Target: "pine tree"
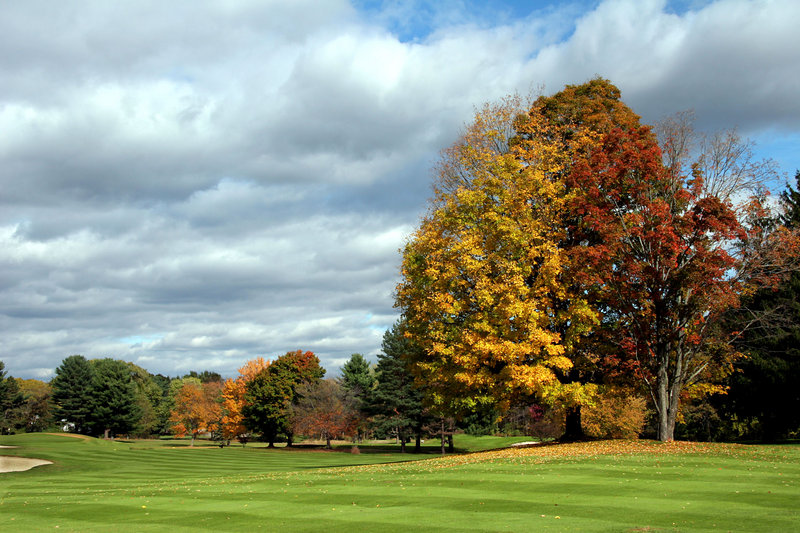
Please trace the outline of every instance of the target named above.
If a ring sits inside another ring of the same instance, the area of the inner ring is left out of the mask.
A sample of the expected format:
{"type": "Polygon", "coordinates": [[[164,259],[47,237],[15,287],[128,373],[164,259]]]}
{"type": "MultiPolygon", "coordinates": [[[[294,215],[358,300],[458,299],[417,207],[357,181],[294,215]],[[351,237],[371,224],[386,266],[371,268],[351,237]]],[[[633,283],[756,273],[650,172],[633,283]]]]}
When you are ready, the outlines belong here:
{"type": "Polygon", "coordinates": [[[15,413],[21,406],[24,401],[24,397],[21,392],[18,383],[13,377],[7,376],[4,363],[0,360],[0,434],[9,431],[15,425],[17,417],[15,413]]]}
{"type": "Polygon", "coordinates": [[[420,390],[415,387],[414,378],[409,369],[409,359],[412,352],[420,348],[403,336],[401,325],[396,324],[384,334],[382,346],[383,353],[378,355],[376,374],[377,383],[372,393],[368,396],[367,411],[374,416],[374,425],[377,430],[386,434],[395,434],[401,445],[401,451],[405,454],[405,442],[412,436],[416,437],[415,451],[420,451],[422,429],[426,422],[426,415],[423,405],[423,396],[420,390]]]}
{"type": "Polygon", "coordinates": [[[74,425],[74,431],[84,434],[90,434],[92,429],[93,413],[93,386],[94,370],[91,364],[82,355],[74,355],[65,358],[55,372],[56,374],[51,383],[53,390],[53,398],[56,419],[74,425]]]}
{"type": "MultiPolygon", "coordinates": [[[[796,435],[800,430],[800,336],[800,272],[794,271],[775,291],[771,288],[761,290],[745,300],[743,306],[749,317],[758,316],[764,317],[763,321],[746,331],[736,345],[747,355],[736,364],[737,371],[731,376],[729,393],[721,398],[723,412],[746,428],[743,436],[770,441],[796,435]]],[[[786,228],[795,231],[800,230],[800,170],[795,177],[797,189],[789,185],[781,195],[781,201],[784,209],[777,221],[786,228]]],[[[733,329],[738,327],[734,321],[733,329]]]]}
{"type": "Polygon", "coordinates": [[[375,383],[375,378],[370,369],[369,363],[362,354],[354,353],[351,357],[343,366],[341,371],[342,375],[341,382],[342,386],[347,390],[355,397],[361,400],[371,391],[375,383]]]}
{"type": "Polygon", "coordinates": [[[91,391],[93,404],[93,433],[109,436],[128,434],[134,431],[139,424],[142,413],[142,409],[138,401],[138,393],[136,385],[133,380],[131,370],[125,362],[107,358],[91,361],[94,371],[91,391]]]}

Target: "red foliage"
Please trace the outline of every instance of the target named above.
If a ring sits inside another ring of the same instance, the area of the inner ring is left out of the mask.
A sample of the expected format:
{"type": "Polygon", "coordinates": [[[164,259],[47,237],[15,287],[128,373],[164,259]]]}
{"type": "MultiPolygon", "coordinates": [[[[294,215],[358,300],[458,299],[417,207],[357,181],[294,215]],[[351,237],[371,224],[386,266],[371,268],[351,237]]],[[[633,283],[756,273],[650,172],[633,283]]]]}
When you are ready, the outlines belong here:
{"type": "Polygon", "coordinates": [[[649,128],[638,127],[624,131],[618,128],[610,131],[596,148],[575,163],[566,183],[576,191],[571,208],[582,216],[571,229],[577,245],[569,251],[576,269],[573,275],[590,293],[599,309],[604,309],[605,332],[619,349],[605,359],[605,366],[612,371],[636,369],[651,385],[660,419],[660,439],[671,439],[680,393],[688,384],[701,380],[711,360],[703,349],[715,317],[737,303],[737,289],[728,274],[738,262],[729,252],[734,241],[746,235],[731,206],[712,196],[702,196],[702,176],[697,173],[688,177],[676,175],[662,165],[661,153],[649,128]]]}

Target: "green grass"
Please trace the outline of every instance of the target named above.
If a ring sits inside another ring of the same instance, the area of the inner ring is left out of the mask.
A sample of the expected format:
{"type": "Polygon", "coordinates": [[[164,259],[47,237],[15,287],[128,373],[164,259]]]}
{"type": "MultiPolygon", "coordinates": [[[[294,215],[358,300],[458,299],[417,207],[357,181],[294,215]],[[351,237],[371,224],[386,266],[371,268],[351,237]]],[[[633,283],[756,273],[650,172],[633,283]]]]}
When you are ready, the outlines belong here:
{"type": "MultiPolygon", "coordinates": [[[[373,450],[356,455],[349,453],[256,448],[175,448],[166,442],[110,442],[43,435],[0,436],[0,444],[22,446],[17,450],[3,449],[0,453],[50,459],[56,464],[18,473],[0,474],[0,531],[91,531],[356,531],[360,532],[425,530],[450,531],[800,531],[800,446],[672,445],[642,442],[604,442],[568,445],[549,445],[523,450],[507,450],[438,458],[428,455],[415,462],[395,462],[422,457],[373,450]]],[[[496,448],[498,441],[458,437],[457,448],[496,448]]]]}

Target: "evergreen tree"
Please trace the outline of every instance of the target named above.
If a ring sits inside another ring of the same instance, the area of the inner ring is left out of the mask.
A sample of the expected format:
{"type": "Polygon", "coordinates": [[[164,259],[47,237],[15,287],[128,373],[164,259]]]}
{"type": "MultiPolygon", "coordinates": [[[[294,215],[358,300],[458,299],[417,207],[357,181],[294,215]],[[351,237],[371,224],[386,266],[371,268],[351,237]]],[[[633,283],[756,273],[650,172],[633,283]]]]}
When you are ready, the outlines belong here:
{"type": "Polygon", "coordinates": [[[170,396],[170,389],[171,379],[161,374],[151,375],[152,382],[160,389],[160,394],[158,402],[154,402],[156,421],[153,432],[161,435],[170,433],[170,421],[169,421],[171,410],[174,406],[174,398],[170,396]]]}
{"type": "MultiPolygon", "coordinates": [[[[765,318],[744,333],[736,346],[747,355],[737,363],[737,371],[731,376],[729,393],[720,398],[723,413],[738,422],[742,436],[759,438],[768,441],[795,436],[800,433],[800,337],[800,272],[795,271],[776,289],[763,289],[747,299],[743,305],[748,317],[760,316],[765,318]]],[[[777,221],[792,231],[800,230],[800,175],[799,170],[795,176],[797,189],[790,186],[781,195],[784,211],[777,221]]],[[[738,326],[735,321],[733,326],[735,330],[738,326]]]]}
{"type": "Polygon", "coordinates": [[[787,184],[787,190],[781,193],[781,202],[784,208],[784,212],[779,218],[780,222],[786,227],[792,229],[800,229],[800,169],[795,174],[795,181],[797,189],[793,188],[791,185],[787,184]]]}
{"type": "Polygon", "coordinates": [[[108,436],[132,433],[136,428],[141,418],[142,409],[138,402],[138,393],[136,385],[132,379],[131,370],[125,362],[108,358],[90,361],[95,371],[92,382],[93,418],[93,428],[95,435],[104,433],[108,436]]]}
{"type": "Polygon", "coordinates": [[[4,363],[0,360],[0,434],[6,433],[10,432],[15,423],[17,417],[16,412],[23,403],[24,398],[15,379],[7,375],[4,363]]]}
{"type": "Polygon", "coordinates": [[[374,423],[377,430],[384,433],[394,433],[401,444],[401,451],[405,452],[405,441],[412,436],[416,436],[416,452],[420,449],[422,431],[427,420],[423,405],[423,396],[420,390],[415,387],[414,380],[409,368],[408,358],[412,351],[421,349],[403,336],[401,323],[397,323],[384,334],[382,346],[383,353],[378,355],[378,363],[376,369],[377,384],[368,398],[368,411],[375,416],[374,423]]]}
{"type": "Polygon", "coordinates": [[[124,363],[128,368],[136,390],[136,401],[140,410],[140,419],[135,432],[136,436],[145,438],[154,434],[158,434],[161,423],[159,410],[165,396],[164,391],[160,385],[155,381],[153,376],[145,369],[129,362],[124,363]]]}
{"type": "Polygon", "coordinates": [[[341,372],[342,373],[341,384],[344,388],[350,392],[352,396],[361,400],[371,391],[375,383],[375,376],[371,371],[369,363],[362,354],[354,353],[351,357],[343,366],[341,372]]]}
{"type": "Polygon", "coordinates": [[[369,430],[367,407],[369,395],[372,394],[375,383],[375,376],[367,360],[360,353],[354,353],[348,361],[343,365],[342,370],[341,386],[347,393],[349,397],[353,400],[353,404],[358,413],[358,421],[356,426],[357,440],[361,440],[369,430]]]}
{"type": "Polygon", "coordinates": [[[223,382],[221,375],[219,373],[207,370],[205,370],[199,373],[195,371],[191,371],[183,377],[185,378],[190,377],[199,379],[201,383],[218,382],[223,382]]]}
{"type": "Polygon", "coordinates": [[[51,383],[53,390],[53,398],[56,419],[74,425],[74,431],[84,434],[91,434],[93,417],[93,384],[94,370],[91,364],[82,355],[75,355],[65,358],[55,372],[56,374],[51,383]]]}
{"type": "Polygon", "coordinates": [[[3,361],[0,361],[0,417],[9,406],[12,393],[11,389],[12,385],[11,378],[6,378],[7,374],[5,370],[5,366],[3,361]]]}

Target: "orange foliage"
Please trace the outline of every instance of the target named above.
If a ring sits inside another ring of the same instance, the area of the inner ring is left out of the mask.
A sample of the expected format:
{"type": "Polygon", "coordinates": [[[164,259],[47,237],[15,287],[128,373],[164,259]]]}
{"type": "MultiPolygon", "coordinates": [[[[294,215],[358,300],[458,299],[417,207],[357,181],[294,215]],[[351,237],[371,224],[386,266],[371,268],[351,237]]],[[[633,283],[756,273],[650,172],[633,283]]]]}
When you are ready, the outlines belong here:
{"type": "Polygon", "coordinates": [[[210,382],[200,385],[193,382],[187,382],[178,391],[175,398],[175,406],[170,417],[176,435],[180,437],[188,433],[192,435],[192,446],[197,435],[217,429],[222,413],[222,407],[220,402],[221,386],[220,382],[210,382]]]}
{"type": "Polygon", "coordinates": [[[598,394],[593,405],[584,407],[582,411],[582,424],[585,431],[588,435],[601,438],[632,439],[638,438],[645,424],[647,405],[646,399],[642,397],[620,388],[613,388],[602,391],[598,394]]]}
{"type": "Polygon", "coordinates": [[[243,443],[248,431],[244,424],[244,419],[242,412],[245,402],[246,385],[251,379],[270,365],[270,361],[266,360],[261,356],[246,363],[238,371],[240,375],[235,379],[227,379],[223,385],[222,394],[222,406],[224,410],[222,421],[223,437],[227,439],[235,438],[243,443]]]}

